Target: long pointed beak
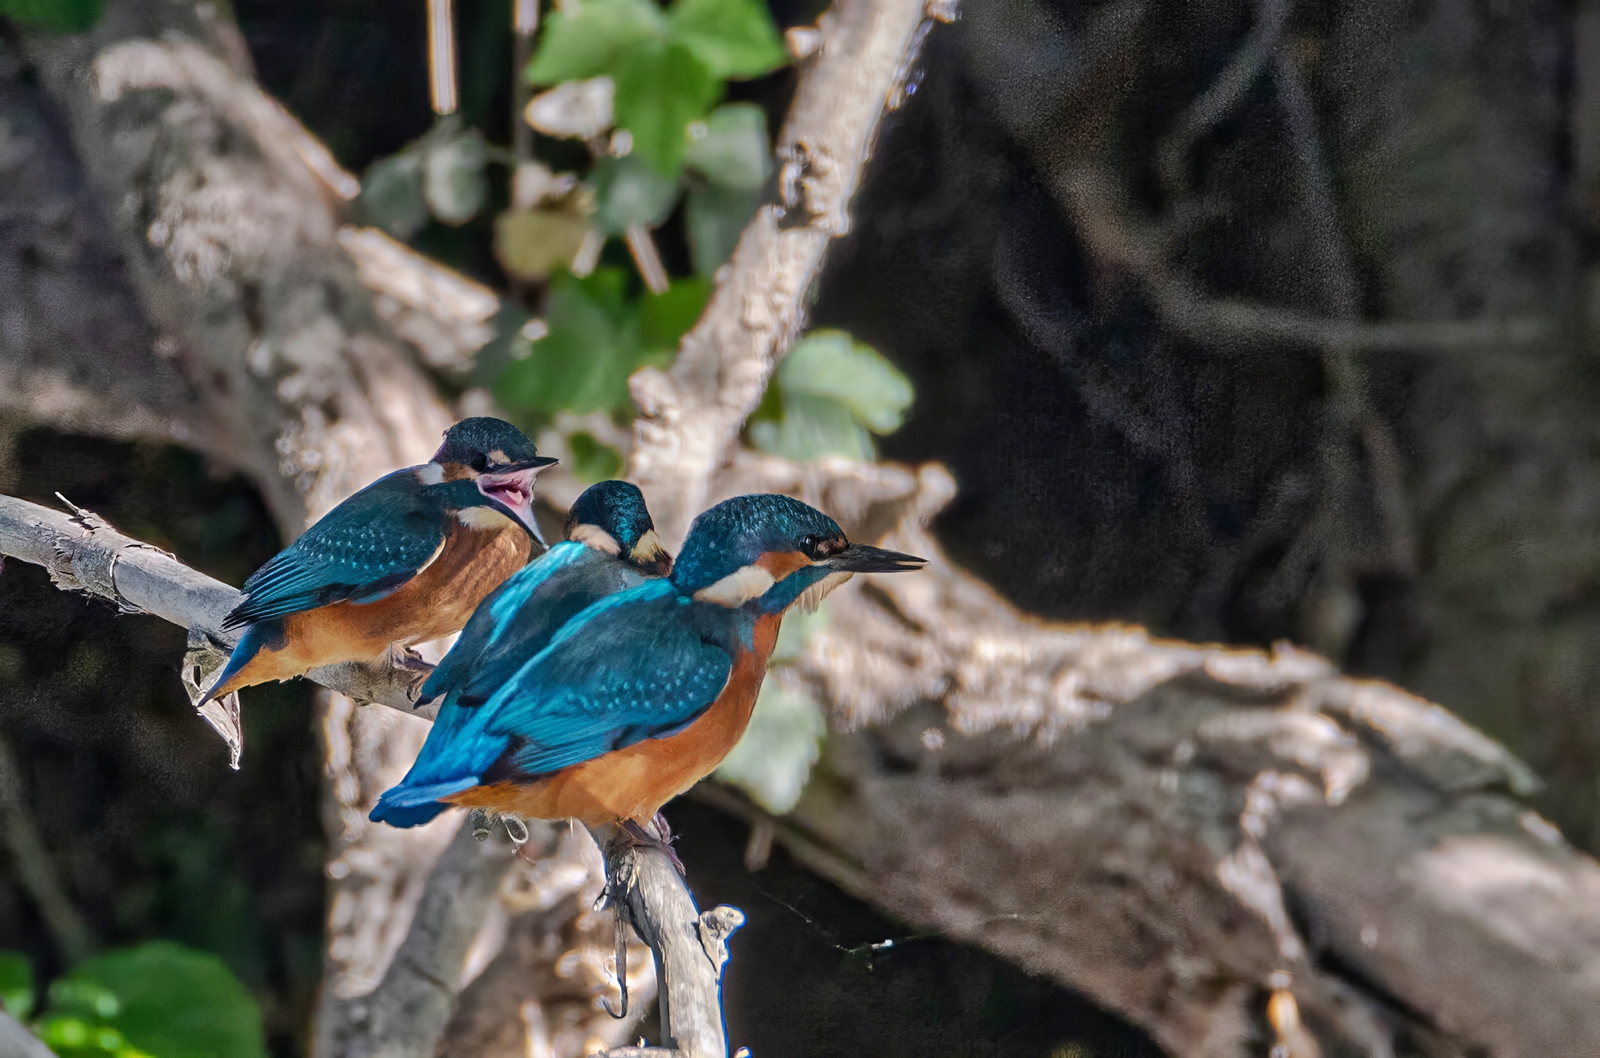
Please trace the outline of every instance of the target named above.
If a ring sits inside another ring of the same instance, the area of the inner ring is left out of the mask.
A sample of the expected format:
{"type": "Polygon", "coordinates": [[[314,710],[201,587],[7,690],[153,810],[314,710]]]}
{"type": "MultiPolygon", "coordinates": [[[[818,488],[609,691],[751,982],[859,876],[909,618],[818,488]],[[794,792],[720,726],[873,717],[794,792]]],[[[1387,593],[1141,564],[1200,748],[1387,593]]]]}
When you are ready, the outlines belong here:
{"type": "Polygon", "coordinates": [[[842,552],[826,560],[825,564],[836,571],[856,573],[871,573],[913,571],[920,569],[927,561],[922,558],[862,544],[851,544],[842,552]]]}
{"type": "Polygon", "coordinates": [[[496,464],[486,467],[485,473],[500,475],[531,469],[541,469],[557,464],[559,460],[553,457],[536,456],[527,460],[505,464],[496,464]]]}

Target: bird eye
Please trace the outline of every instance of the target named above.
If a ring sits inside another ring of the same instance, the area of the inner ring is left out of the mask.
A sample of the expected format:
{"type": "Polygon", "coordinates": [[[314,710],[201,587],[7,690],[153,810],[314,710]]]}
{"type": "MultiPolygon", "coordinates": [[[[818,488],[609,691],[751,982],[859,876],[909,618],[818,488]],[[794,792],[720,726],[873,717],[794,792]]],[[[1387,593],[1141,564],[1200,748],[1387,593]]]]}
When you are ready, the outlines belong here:
{"type": "Polygon", "coordinates": [[[814,559],[825,559],[841,552],[847,545],[843,539],[816,535],[810,535],[803,539],[807,554],[814,559]]]}

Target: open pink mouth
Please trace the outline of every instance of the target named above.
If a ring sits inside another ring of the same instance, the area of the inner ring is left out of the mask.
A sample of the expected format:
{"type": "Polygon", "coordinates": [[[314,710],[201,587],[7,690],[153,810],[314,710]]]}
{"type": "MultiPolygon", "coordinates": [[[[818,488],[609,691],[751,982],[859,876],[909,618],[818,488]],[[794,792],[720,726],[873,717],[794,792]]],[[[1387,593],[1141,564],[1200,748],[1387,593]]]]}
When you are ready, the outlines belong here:
{"type": "Polygon", "coordinates": [[[501,503],[514,512],[521,521],[527,526],[537,539],[541,539],[532,507],[534,480],[540,468],[532,468],[500,474],[484,473],[477,478],[478,488],[484,495],[501,503]]]}

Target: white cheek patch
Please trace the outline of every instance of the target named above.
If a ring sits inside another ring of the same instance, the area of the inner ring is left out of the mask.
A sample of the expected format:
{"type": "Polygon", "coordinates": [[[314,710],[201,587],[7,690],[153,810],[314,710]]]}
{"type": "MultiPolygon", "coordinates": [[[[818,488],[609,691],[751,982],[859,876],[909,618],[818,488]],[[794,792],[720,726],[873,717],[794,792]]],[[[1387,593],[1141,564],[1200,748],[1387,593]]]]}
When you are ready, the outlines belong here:
{"type": "Polygon", "coordinates": [[[443,482],[445,473],[444,467],[437,463],[429,462],[416,468],[415,474],[418,480],[424,485],[436,485],[443,482]]]}
{"type": "Polygon", "coordinates": [[[459,510],[456,514],[457,519],[468,528],[481,531],[502,530],[515,527],[515,523],[499,511],[489,507],[476,506],[459,510]]]}
{"type": "Polygon", "coordinates": [[[620,543],[602,528],[588,524],[580,524],[573,527],[568,539],[582,544],[597,551],[614,556],[619,555],[621,551],[620,543]]]}
{"type": "Polygon", "coordinates": [[[640,537],[632,550],[632,554],[637,560],[645,562],[656,562],[666,557],[667,553],[659,538],[654,530],[649,530],[640,537]]]}
{"type": "Polygon", "coordinates": [[[710,586],[695,593],[694,599],[731,608],[736,608],[764,593],[777,582],[771,573],[758,565],[747,565],[721,579],[710,586]]]}
{"type": "Polygon", "coordinates": [[[793,605],[798,607],[804,612],[814,612],[827,595],[853,577],[853,572],[835,572],[826,576],[803,591],[793,605]]]}

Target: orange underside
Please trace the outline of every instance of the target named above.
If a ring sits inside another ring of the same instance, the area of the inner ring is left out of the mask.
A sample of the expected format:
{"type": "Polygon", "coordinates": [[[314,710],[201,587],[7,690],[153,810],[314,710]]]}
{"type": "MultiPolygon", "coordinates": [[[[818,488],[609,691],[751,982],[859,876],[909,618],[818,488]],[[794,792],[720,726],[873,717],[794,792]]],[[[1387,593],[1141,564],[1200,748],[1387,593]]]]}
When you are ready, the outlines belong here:
{"type": "Polygon", "coordinates": [[[738,656],[722,692],[708,710],[683,731],[666,738],[648,739],[529,783],[504,782],[473,788],[443,799],[453,804],[486,808],[523,817],[552,820],[574,818],[591,827],[628,819],[647,823],[666,802],[687,790],[713,770],[734,747],[746,728],[778,633],[779,615],[760,618],[756,626],[753,649],[738,656]]]}
{"type": "Polygon", "coordinates": [[[246,686],[299,677],[317,667],[349,661],[374,661],[385,657],[392,643],[408,646],[459,631],[483,599],[529,560],[532,542],[521,529],[473,530],[456,524],[441,554],[421,572],[384,599],[365,604],[338,603],[284,617],[286,644],[279,650],[263,649],[222,687],[212,692],[214,698],[246,686]]]}

